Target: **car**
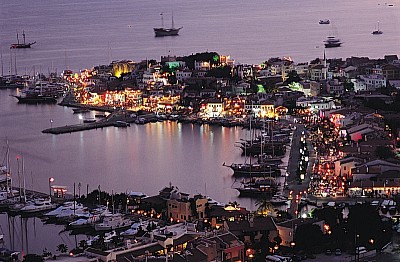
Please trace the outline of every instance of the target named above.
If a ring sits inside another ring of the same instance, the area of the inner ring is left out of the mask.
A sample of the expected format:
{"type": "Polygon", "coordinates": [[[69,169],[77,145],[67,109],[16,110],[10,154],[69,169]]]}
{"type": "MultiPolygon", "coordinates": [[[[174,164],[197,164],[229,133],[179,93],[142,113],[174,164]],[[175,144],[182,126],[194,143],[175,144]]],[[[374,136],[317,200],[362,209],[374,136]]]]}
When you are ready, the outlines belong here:
{"type": "Polygon", "coordinates": [[[281,262],[281,261],[280,259],[276,257],[271,255],[267,255],[265,261],[268,262],[281,262]]]}
{"type": "Polygon", "coordinates": [[[329,256],[332,255],[332,251],[329,249],[328,248],[325,252],[325,254],[329,256]]]}
{"type": "Polygon", "coordinates": [[[300,262],[302,260],[301,256],[297,255],[294,255],[291,257],[293,262],[300,262]]]}
{"type": "Polygon", "coordinates": [[[367,252],[367,251],[366,247],[362,246],[360,246],[356,248],[356,254],[359,254],[357,255],[362,254],[367,252]]]}
{"type": "Polygon", "coordinates": [[[341,249],[337,248],[336,250],[335,248],[335,254],[336,256],[340,256],[342,253],[341,249]]]}

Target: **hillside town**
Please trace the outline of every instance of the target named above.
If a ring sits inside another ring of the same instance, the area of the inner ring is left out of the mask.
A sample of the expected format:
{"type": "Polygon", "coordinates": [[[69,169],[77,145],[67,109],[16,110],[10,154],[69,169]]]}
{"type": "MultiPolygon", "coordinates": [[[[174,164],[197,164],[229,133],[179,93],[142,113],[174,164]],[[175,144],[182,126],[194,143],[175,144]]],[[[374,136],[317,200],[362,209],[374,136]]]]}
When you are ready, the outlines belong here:
{"type": "MultiPolygon", "coordinates": [[[[120,215],[129,220],[128,231],[116,230],[115,235],[100,234],[89,243],[85,243],[70,251],[70,261],[298,261],[311,259],[326,260],[340,256],[343,261],[376,261],[394,252],[387,250],[399,248],[396,236],[400,231],[399,220],[400,163],[398,150],[400,137],[400,59],[395,55],[388,55],[380,59],[357,57],[342,59],[318,58],[308,63],[295,63],[290,57],[271,58],[259,65],[236,64],[230,57],[208,51],[183,57],[167,56],[160,60],[132,61],[120,61],[75,73],[65,70],[63,76],[70,88],[60,105],[85,109],[109,111],[112,115],[124,115],[127,122],[145,124],[152,121],[178,121],[189,124],[213,124],[228,127],[239,126],[264,130],[266,124],[273,123],[277,127],[264,142],[261,137],[261,152],[282,142],[290,156],[286,174],[284,186],[272,195],[261,194],[256,199],[257,210],[252,212],[235,202],[222,204],[204,195],[186,193],[171,185],[160,190],[158,194],[150,196],[133,192],[117,199],[99,190],[77,200],[87,204],[98,194],[99,203],[118,210],[120,215]],[[286,138],[290,139],[290,145],[271,137],[287,128],[286,138]],[[279,205],[274,201],[278,194],[284,201],[279,205]]],[[[277,158],[277,151],[273,149],[269,157],[277,158]]],[[[270,176],[272,163],[269,158],[268,166],[270,176]]]]}

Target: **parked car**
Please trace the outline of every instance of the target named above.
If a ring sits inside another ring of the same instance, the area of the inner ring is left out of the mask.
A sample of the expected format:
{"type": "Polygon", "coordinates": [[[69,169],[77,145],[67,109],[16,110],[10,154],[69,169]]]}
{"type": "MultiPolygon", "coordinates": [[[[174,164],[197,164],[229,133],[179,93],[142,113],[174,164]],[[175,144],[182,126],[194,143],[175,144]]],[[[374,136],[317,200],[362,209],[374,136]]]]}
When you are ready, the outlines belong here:
{"type": "Polygon", "coordinates": [[[332,251],[329,249],[328,248],[325,252],[325,254],[329,256],[332,255],[332,251]]]}
{"type": "Polygon", "coordinates": [[[271,255],[267,255],[265,261],[268,262],[281,262],[281,261],[280,259],[276,257],[271,255]]]}
{"type": "Polygon", "coordinates": [[[340,256],[342,253],[341,249],[337,248],[336,250],[335,248],[335,254],[336,256],[340,256]]]}
{"type": "Polygon", "coordinates": [[[367,252],[367,251],[366,247],[362,246],[360,246],[356,248],[356,254],[362,254],[367,252]]]}
{"type": "Polygon", "coordinates": [[[301,256],[297,255],[294,255],[291,257],[293,262],[300,262],[302,260],[301,256]]]}

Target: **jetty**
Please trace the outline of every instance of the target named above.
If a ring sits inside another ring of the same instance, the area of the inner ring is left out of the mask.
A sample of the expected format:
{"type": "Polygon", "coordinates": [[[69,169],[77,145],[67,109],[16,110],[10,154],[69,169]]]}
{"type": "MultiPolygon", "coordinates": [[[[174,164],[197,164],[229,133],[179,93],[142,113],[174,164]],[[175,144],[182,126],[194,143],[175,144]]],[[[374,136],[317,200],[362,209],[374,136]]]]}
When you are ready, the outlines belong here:
{"type": "Polygon", "coordinates": [[[117,123],[114,121],[98,121],[100,122],[87,123],[72,125],[68,125],[59,127],[49,128],[42,131],[42,133],[59,134],[69,133],[82,131],[106,127],[111,126],[113,126],[117,123]]]}

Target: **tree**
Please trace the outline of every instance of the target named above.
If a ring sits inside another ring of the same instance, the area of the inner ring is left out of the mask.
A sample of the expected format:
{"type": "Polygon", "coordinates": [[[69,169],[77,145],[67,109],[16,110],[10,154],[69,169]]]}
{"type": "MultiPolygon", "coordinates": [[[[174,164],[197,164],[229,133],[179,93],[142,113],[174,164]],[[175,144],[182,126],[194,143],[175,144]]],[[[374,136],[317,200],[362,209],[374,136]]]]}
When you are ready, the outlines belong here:
{"type": "Polygon", "coordinates": [[[356,243],[352,242],[360,246],[364,246],[368,243],[371,238],[376,240],[381,238],[383,233],[384,227],[378,211],[373,207],[367,204],[362,205],[356,205],[349,208],[348,223],[349,238],[354,239],[358,242],[356,243]]]}
{"type": "Polygon", "coordinates": [[[88,246],[86,241],[85,240],[81,240],[79,243],[79,247],[84,250],[88,247],[86,246],[88,246]]]}
{"type": "Polygon", "coordinates": [[[390,148],[385,146],[378,146],[375,150],[375,154],[378,158],[382,159],[386,159],[390,158],[394,156],[394,154],[390,148]]]}
{"type": "Polygon", "coordinates": [[[297,83],[301,81],[301,78],[300,78],[295,70],[293,70],[289,72],[287,76],[289,77],[284,81],[285,86],[286,85],[296,82],[294,83],[297,83]]]}
{"type": "Polygon", "coordinates": [[[44,260],[45,259],[41,256],[36,254],[26,254],[23,259],[24,262],[43,262],[44,260]]]}
{"type": "Polygon", "coordinates": [[[62,253],[67,253],[68,249],[67,245],[63,244],[59,244],[57,247],[57,251],[58,251],[62,253]]]}
{"type": "Polygon", "coordinates": [[[297,248],[305,250],[308,253],[312,252],[313,248],[315,248],[321,245],[323,238],[323,233],[318,225],[312,224],[304,224],[298,226],[295,232],[295,235],[294,239],[297,248]]]}
{"type": "Polygon", "coordinates": [[[257,208],[257,211],[258,213],[263,215],[264,216],[268,215],[270,213],[274,212],[274,209],[272,205],[269,200],[265,198],[257,199],[255,204],[257,208]]]}

